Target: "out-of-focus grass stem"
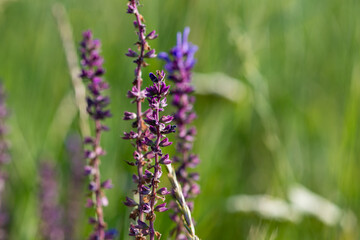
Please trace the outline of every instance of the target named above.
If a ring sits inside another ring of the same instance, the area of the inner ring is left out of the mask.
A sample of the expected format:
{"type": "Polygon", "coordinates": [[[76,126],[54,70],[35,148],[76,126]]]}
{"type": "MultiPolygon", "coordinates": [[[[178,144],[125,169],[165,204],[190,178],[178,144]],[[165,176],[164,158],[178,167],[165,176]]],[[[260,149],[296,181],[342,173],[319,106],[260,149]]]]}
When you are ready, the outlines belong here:
{"type": "Polygon", "coordinates": [[[79,110],[80,120],[80,128],[82,136],[89,136],[90,132],[90,129],[88,120],[88,116],[86,112],[85,92],[85,88],[79,76],[80,70],[78,63],[79,62],[77,56],[73,38],[71,25],[68,19],[65,7],[60,3],[55,3],[52,8],[53,14],[57,22],[59,32],[63,45],[68,67],[70,73],[75,95],[76,104],[79,110]]]}

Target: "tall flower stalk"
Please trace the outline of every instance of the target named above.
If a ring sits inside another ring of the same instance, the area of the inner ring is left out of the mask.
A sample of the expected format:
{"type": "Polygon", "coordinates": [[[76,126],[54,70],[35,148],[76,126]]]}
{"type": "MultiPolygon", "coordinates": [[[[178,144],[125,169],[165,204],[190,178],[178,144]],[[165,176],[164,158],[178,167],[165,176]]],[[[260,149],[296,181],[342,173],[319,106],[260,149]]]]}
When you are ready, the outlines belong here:
{"type": "Polygon", "coordinates": [[[145,98],[145,90],[142,90],[142,68],[148,65],[145,61],[146,58],[152,58],[156,57],[155,50],[150,48],[148,41],[157,38],[157,34],[153,31],[146,35],[146,28],[143,16],[139,13],[138,8],[140,4],[138,0],[129,0],[127,6],[127,13],[135,16],[134,26],[137,31],[138,40],[136,41],[137,51],[129,48],[126,56],[133,58],[136,66],[135,71],[135,78],[133,82],[132,90],[128,92],[128,98],[134,98],[133,103],[136,103],[136,112],[125,112],[124,116],[124,120],[135,120],[132,126],[137,129],[134,131],[130,131],[129,133],[125,133],[124,139],[135,139],[135,145],[136,149],[134,153],[134,158],[136,162],[131,164],[137,165],[137,175],[135,179],[137,184],[137,190],[139,206],[131,213],[131,217],[135,220],[137,219],[142,222],[145,221],[144,217],[146,209],[143,209],[144,201],[144,195],[143,191],[145,182],[144,169],[145,162],[139,157],[142,156],[142,152],[147,151],[148,147],[144,142],[146,137],[150,137],[151,134],[143,119],[144,113],[142,110],[142,103],[145,98]]]}
{"type": "Polygon", "coordinates": [[[40,231],[43,239],[50,240],[61,240],[65,239],[65,235],[63,227],[62,216],[63,212],[59,205],[59,201],[58,183],[56,177],[57,176],[56,172],[55,167],[52,163],[47,161],[43,161],[40,165],[39,172],[40,170],[40,188],[39,199],[41,214],[41,220],[40,231]]]}
{"type": "MultiPolygon", "coordinates": [[[[196,116],[193,107],[196,98],[190,94],[195,90],[191,84],[192,76],[192,69],[196,62],[193,56],[197,50],[196,46],[188,42],[188,37],[190,30],[187,26],[182,35],[179,31],[177,35],[177,45],[171,49],[169,53],[159,53],[159,58],[166,61],[165,69],[168,71],[168,79],[173,81],[175,85],[171,92],[173,97],[172,104],[177,109],[174,115],[174,120],[178,128],[177,137],[177,143],[176,147],[178,155],[174,157],[174,162],[177,163],[176,174],[177,180],[181,183],[184,197],[191,211],[193,210],[194,205],[192,200],[199,194],[200,190],[199,186],[196,182],[199,178],[198,173],[193,172],[189,172],[189,168],[194,168],[199,162],[198,156],[192,153],[193,143],[196,133],[196,128],[191,125],[196,116]]],[[[181,216],[181,212],[173,201],[171,205],[174,209],[174,214],[170,216],[177,225],[173,231],[177,239],[186,239],[185,234],[185,230],[181,216]]]]}
{"type": "MultiPolygon", "coordinates": [[[[130,216],[133,220],[138,221],[136,225],[131,224],[129,235],[141,240],[145,239],[148,234],[151,240],[155,239],[155,235],[159,239],[162,235],[155,230],[154,224],[156,217],[155,212],[162,212],[167,210],[166,203],[157,204],[158,200],[165,201],[165,195],[171,193],[165,188],[159,188],[160,178],[162,174],[161,164],[170,164],[171,162],[168,154],[163,154],[162,148],[172,144],[165,135],[175,132],[175,126],[170,124],[174,117],[167,115],[161,116],[161,113],[167,105],[166,100],[170,86],[165,85],[164,72],[157,71],[157,74],[150,73],[149,75],[154,85],[147,88],[145,95],[149,103],[150,110],[146,111],[144,122],[147,124],[147,128],[144,132],[144,136],[141,141],[142,152],[135,152],[134,156],[135,162],[130,162],[131,165],[142,165],[145,169],[143,177],[135,176],[133,178],[135,183],[142,186],[138,192],[142,197],[138,204],[134,199],[127,197],[125,204],[130,207],[136,207],[130,216]],[[140,220],[140,208],[145,215],[147,222],[140,220]]],[[[137,134],[133,132],[125,133],[125,138],[138,140],[137,134]]]]}
{"type": "Polygon", "coordinates": [[[107,126],[102,123],[107,118],[111,117],[111,113],[106,108],[109,103],[109,97],[103,95],[103,91],[107,89],[108,85],[103,79],[104,70],[102,66],[103,62],[103,58],[99,55],[100,47],[100,41],[93,38],[92,32],[89,30],[83,33],[83,40],[81,43],[81,61],[82,69],[81,76],[84,80],[89,82],[88,87],[89,93],[87,97],[87,111],[91,118],[93,119],[95,127],[95,137],[86,137],[85,144],[91,148],[85,151],[85,155],[88,160],[88,164],[85,168],[85,173],[90,177],[89,190],[89,197],[87,201],[87,207],[95,209],[95,218],[91,217],[88,221],[95,226],[89,239],[94,240],[113,239],[113,231],[105,232],[106,224],[104,219],[103,206],[108,206],[108,201],[104,193],[104,189],[108,189],[112,187],[111,180],[101,181],[100,170],[100,157],[104,155],[105,153],[100,144],[102,132],[108,130],[107,126]]]}

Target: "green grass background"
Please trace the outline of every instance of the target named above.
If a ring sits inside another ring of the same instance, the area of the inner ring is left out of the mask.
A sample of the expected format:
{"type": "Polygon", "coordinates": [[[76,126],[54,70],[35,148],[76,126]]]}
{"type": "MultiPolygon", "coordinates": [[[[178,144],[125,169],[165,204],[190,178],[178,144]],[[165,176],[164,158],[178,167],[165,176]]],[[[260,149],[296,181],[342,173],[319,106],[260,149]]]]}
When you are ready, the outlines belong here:
{"type": "MultiPolygon", "coordinates": [[[[157,51],[166,51],[175,44],[176,32],[187,26],[191,27],[190,40],[199,47],[195,72],[206,73],[222,72],[236,79],[246,87],[246,96],[238,102],[232,102],[223,97],[210,94],[198,95],[196,105],[198,134],[194,151],[200,155],[202,162],[198,168],[202,192],[196,201],[194,216],[197,222],[197,232],[201,239],[249,239],[255,231],[255,239],[359,239],[357,222],[354,232],[346,232],[339,226],[327,226],[312,217],[306,217],[298,224],[261,218],[253,214],[229,213],[226,208],[227,197],[237,194],[268,194],[285,199],[288,187],[298,182],[360,218],[359,112],[360,88],[360,2],[355,0],[228,0],[224,1],[206,0],[143,0],[141,11],[146,20],[148,32],[155,28],[160,37],[150,43],[157,51]]],[[[12,162],[5,167],[9,175],[5,198],[10,214],[9,239],[40,239],[38,234],[39,214],[37,197],[39,179],[37,167],[40,159],[51,159],[56,162],[62,195],[66,191],[69,165],[65,152],[64,140],[67,135],[78,132],[78,118],[69,114],[55,115],[59,108],[73,91],[57,26],[51,11],[54,0],[18,0],[7,2],[0,0],[0,74],[8,94],[7,104],[11,112],[9,140],[11,144],[12,162]],[[60,123],[71,121],[70,128],[60,123]]],[[[103,145],[107,152],[101,167],[102,175],[112,178],[115,188],[106,192],[111,205],[104,210],[109,226],[120,230],[119,239],[127,239],[128,211],[122,203],[133,187],[130,179],[134,170],[123,162],[131,157],[133,149],[128,142],[121,139],[122,132],[129,129],[129,123],[121,120],[123,111],[135,109],[125,96],[132,84],[134,64],[123,55],[136,40],[132,16],[126,14],[126,0],[63,0],[72,25],[76,43],[80,42],[82,30],[92,29],[96,37],[101,39],[110,89],[112,118],[107,121],[112,131],[104,134],[103,145]]],[[[165,213],[157,219],[156,225],[165,240],[171,225],[165,213]]],[[[89,230],[85,211],[79,220],[79,239],[85,239],[89,230]]],[[[160,61],[152,60],[144,74],[162,67],[160,61]]]]}

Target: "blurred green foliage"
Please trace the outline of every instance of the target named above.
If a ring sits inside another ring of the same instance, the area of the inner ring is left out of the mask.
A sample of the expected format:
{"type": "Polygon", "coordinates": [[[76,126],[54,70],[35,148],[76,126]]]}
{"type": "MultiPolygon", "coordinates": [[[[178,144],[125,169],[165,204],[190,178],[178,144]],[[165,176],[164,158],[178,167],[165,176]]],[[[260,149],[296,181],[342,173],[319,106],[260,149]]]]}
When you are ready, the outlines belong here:
{"type": "MultiPolygon", "coordinates": [[[[355,0],[272,0],[229,0],[225,1],[205,0],[143,0],[141,11],[146,20],[148,31],[156,29],[160,37],[151,44],[158,52],[166,51],[175,44],[176,32],[189,25],[191,29],[190,39],[199,49],[195,71],[201,73],[222,72],[237,79],[247,86],[246,96],[239,102],[231,102],[223,97],[210,94],[198,95],[196,104],[198,133],[195,149],[203,161],[198,169],[200,173],[202,192],[196,201],[194,214],[197,224],[197,234],[203,239],[359,239],[358,226],[349,233],[339,226],[327,226],[312,217],[307,217],[297,224],[263,219],[253,214],[229,213],[226,207],[228,197],[237,194],[268,194],[285,198],[288,187],[295,183],[300,183],[346,210],[351,210],[360,219],[360,190],[358,182],[360,174],[359,153],[360,137],[359,133],[360,67],[359,49],[360,35],[360,2],[355,0]]],[[[38,207],[38,163],[41,158],[56,161],[62,193],[66,191],[69,168],[64,142],[67,135],[79,131],[77,116],[70,114],[56,115],[59,108],[66,100],[73,92],[62,45],[56,23],[51,11],[54,0],[18,0],[8,1],[0,0],[0,74],[8,94],[8,106],[11,112],[9,140],[12,146],[12,162],[6,167],[9,177],[6,193],[6,201],[10,214],[10,239],[38,239],[39,212],[38,207]],[[71,121],[70,127],[53,123],[71,121]],[[62,134],[55,136],[53,127],[62,134]]],[[[127,239],[128,211],[122,203],[133,187],[131,180],[133,169],[123,162],[132,156],[132,146],[121,138],[122,132],[130,129],[130,124],[121,120],[123,111],[135,108],[124,95],[131,86],[134,65],[124,54],[136,40],[132,16],[126,14],[126,1],[63,0],[71,22],[76,43],[80,41],[82,30],[92,29],[96,37],[102,40],[107,80],[110,82],[111,110],[114,116],[108,121],[111,131],[104,134],[103,145],[107,152],[101,167],[102,175],[112,179],[115,187],[107,192],[110,204],[105,211],[107,223],[120,231],[119,239],[127,239]]],[[[171,226],[165,214],[159,214],[156,224],[165,237],[171,226]]],[[[85,212],[78,225],[80,236],[86,236],[89,228],[85,212]]],[[[161,67],[160,61],[152,60],[144,75],[161,67]]]]}

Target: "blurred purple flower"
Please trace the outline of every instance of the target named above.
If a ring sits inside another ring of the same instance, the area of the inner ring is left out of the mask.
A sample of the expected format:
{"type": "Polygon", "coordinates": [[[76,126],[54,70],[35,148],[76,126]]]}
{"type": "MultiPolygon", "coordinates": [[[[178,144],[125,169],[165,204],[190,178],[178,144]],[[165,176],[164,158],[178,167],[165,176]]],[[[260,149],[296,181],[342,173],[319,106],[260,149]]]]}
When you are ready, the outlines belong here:
{"type": "Polygon", "coordinates": [[[40,163],[39,173],[40,177],[40,188],[39,199],[41,215],[40,231],[43,239],[52,240],[61,240],[65,239],[65,236],[62,221],[63,209],[60,208],[58,198],[59,198],[58,191],[58,184],[56,178],[57,174],[55,170],[55,166],[49,161],[44,161],[40,163]]]}
{"type": "Polygon", "coordinates": [[[10,159],[9,150],[9,145],[5,138],[8,130],[6,126],[5,122],[8,116],[8,111],[5,102],[6,97],[2,83],[0,83],[0,239],[7,239],[7,235],[6,226],[7,225],[9,216],[5,211],[4,207],[2,203],[5,188],[7,177],[7,175],[3,168],[5,164],[9,163],[10,159]]]}
{"type": "MultiPolygon", "coordinates": [[[[191,29],[187,27],[181,35],[180,31],[177,35],[177,45],[171,49],[169,53],[159,53],[158,58],[162,59],[166,62],[165,67],[168,73],[168,79],[173,81],[175,85],[171,92],[173,97],[172,104],[176,107],[177,111],[174,115],[174,120],[178,128],[177,137],[178,138],[176,147],[178,155],[173,160],[178,163],[176,170],[177,179],[181,183],[184,195],[188,205],[193,206],[193,202],[190,201],[199,194],[200,189],[196,182],[199,178],[199,174],[189,173],[188,168],[194,168],[199,162],[199,158],[195,155],[191,153],[196,132],[196,128],[190,126],[196,115],[192,108],[196,98],[190,94],[195,90],[191,84],[192,76],[192,69],[196,62],[194,56],[198,47],[188,42],[188,37],[191,29]]],[[[175,218],[175,215],[179,215],[180,213],[175,204],[171,204],[174,206],[174,214],[171,218],[175,221],[177,225],[174,230],[176,239],[180,239],[185,230],[180,217],[175,218]]],[[[192,212],[192,207],[189,208],[192,212]]]]}

